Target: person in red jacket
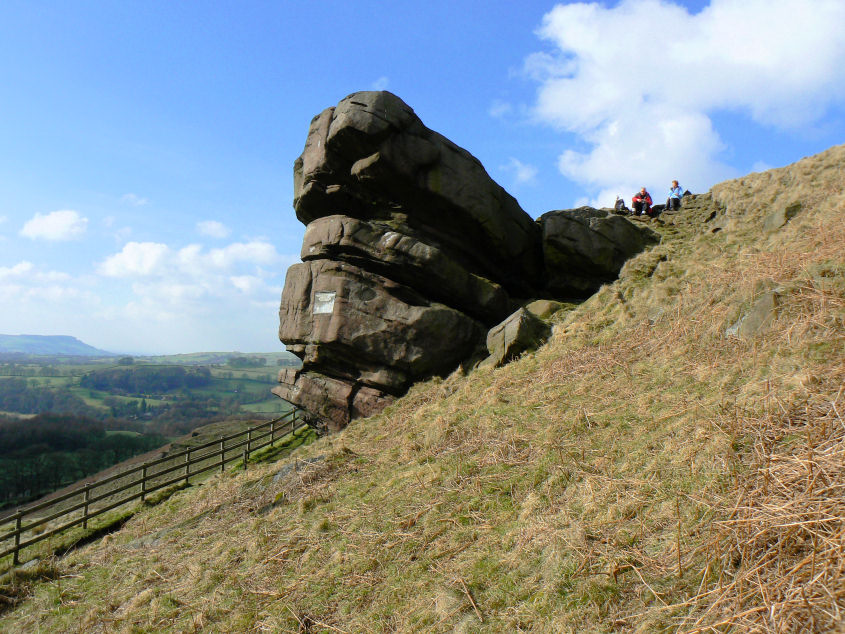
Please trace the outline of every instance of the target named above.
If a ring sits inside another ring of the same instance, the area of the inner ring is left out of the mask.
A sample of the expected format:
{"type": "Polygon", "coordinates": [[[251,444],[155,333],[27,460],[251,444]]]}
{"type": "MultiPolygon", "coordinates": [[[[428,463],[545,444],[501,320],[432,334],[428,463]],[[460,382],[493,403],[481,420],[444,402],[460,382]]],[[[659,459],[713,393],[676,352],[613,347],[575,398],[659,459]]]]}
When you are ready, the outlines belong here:
{"type": "Polygon", "coordinates": [[[632,200],[632,205],[633,215],[637,216],[640,215],[650,215],[650,212],[652,204],[652,199],[645,187],[642,187],[639,193],[635,194],[632,200]]]}

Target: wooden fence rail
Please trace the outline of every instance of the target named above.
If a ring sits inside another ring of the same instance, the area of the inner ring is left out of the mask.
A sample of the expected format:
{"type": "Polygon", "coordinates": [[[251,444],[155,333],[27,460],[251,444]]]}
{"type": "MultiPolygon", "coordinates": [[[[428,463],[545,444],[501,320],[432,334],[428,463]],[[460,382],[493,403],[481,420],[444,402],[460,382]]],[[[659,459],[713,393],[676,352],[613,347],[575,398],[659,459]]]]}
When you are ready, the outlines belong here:
{"type": "Polygon", "coordinates": [[[21,550],[67,529],[80,524],[86,529],[90,519],[139,498],[143,500],[152,492],[181,482],[188,483],[190,477],[218,468],[223,471],[227,463],[243,458],[245,467],[250,453],[271,445],[278,439],[295,431],[306,424],[301,416],[301,411],[295,408],[283,416],[240,432],[180,451],[85,485],[60,496],[23,509],[3,519],[3,523],[14,522],[14,529],[0,535],[0,559],[12,553],[12,565],[18,565],[21,550]],[[73,515],[79,511],[78,516],[60,525],[36,534],[32,531],[60,518],[73,515]],[[98,493],[94,491],[112,483],[116,485],[98,493]],[[3,544],[11,540],[13,544],[3,549],[3,544]]]}

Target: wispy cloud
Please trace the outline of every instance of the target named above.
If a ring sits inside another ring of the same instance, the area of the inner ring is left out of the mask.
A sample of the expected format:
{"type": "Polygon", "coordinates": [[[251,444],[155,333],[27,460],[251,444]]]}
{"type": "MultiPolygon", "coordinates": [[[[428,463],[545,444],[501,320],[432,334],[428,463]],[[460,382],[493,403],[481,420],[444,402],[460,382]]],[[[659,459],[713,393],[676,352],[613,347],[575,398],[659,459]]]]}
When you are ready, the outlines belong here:
{"type": "Polygon", "coordinates": [[[80,215],[76,210],[60,210],[45,214],[36,213],[34,217],[25,223],[19,234],[32,239],[42,239],[52,241],[65,241],[74,239],[83,235],[87,229],[88,219],[80,215]]]}
{"type": "Polygon", "coordinates": [[[122,196],[120,200],[123,204],[137,207],[146,205],[150,202],[147,198],[139,196],[133,193],[127,193],[122,196]]]}
{"type": "Polygon", "coordinates": [[[536,184],[537,180],[538,168],[530,164],[524,163],[513,157],[512,156],[507,164],[500,166],[500,169],[513,175],[514,180],[516,185],[531,185],[536,184]]]}
{"type": "Polygon", "coordinates": [[[218,221],[212,220],[208,220],[206,221],[201,221],[196,224],[197,231],[202,235],[209,237],[221,239],[228,237],[232,231],[228,227],[218,221]]]}
{"type": "Polygon", "coordinates": [[[501,100],[494,100],[488,110],[489,115],[494,118],[503,118],[512,112],[513,108],[512,104],[501,100]]]}
{"type": "Polygon", "coordinates": [[[110,215],[103,218],[102,220],[103,226],[110,230],[115,241],[120,244],[125,242],[133,232],[132,228],[127,226],[115,229],[115,224],[117,220],[115,216],[110,215]]]}
{"type": "Polygon", "coordinates": [[[388,77],[384,76],[381,76],[371,84],[371,89],[378,91],[386,90],[388,87],[390,82],[388,77]]]}
{"type": "Polygon", "coordinates": [[[626,0],[609,9],[597,3],[560,4],[545,15],[537,34],[552,45],[552,50],[531,54],[525,61],[524,74],[540,83],[534,113],[537,120],[577,135],[588,147],[587,151],[567,150],[561,154],[558,166],[562,174],[594,191],[604,204],[611,204],[618,189],[629,193],[646,182],[668,183],[674,177],[693,186],[708,185],[733,173],[719,158],[725,147],[710,116],[721,109],[747,113],[751,120],[768,127],[795,128],[817,120],[831,103],[845,101],[845,41],[840,32],[845,19],[845,3],[838,0],[820,0],[809,7],[804,0],[772,0],[764,3],[741,0],[715,0],[696,15],[668,0],[626,0]],[[634,33],[661,34],[639,46],[634,33]]]}
{"type": "Polygon", "coordinates": [[[23,260],[10,267],[0,267],[0,298],[5,303],[36,302],[48,305],[71,298],[84,296],[85,292],[74,283],[71,275],[58,271],[45,271],[39,269],[29,261],[23,260]]]}
{"type": "Polygon", "coordinates": [[[22,261],[11,267],[0,267],[0,280],[20,276],[29,272],[33,269],[32,263],[28,261],[22,261]]]}

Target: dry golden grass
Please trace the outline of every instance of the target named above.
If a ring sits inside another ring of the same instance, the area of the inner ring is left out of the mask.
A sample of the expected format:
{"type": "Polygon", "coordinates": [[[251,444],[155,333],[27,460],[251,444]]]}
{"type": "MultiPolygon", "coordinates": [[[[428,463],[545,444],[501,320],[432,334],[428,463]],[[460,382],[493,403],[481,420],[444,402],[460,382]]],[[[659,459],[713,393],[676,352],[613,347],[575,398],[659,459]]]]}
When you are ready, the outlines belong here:
{"type": "Polygon", "coordinates": [[[661,227],[665,242],[627,264],[620,280],[561,318],[550,343],[506,367],[428,381],[381,414],[302,449],[295,458],[297,468],[274,480],[282,462],[217,477],[136,516],[119,532],[53,563],[51,577],[25,581],[29,598],[0,616],[3,631],[505,632],[838,631],[843,619],[843,444],[843,312],[845,297],[844,146],[793,166],[719,185],[676,224],[661,227]],[[762,294],[778,287],[779,310],[771,325],[745,340],[724,333],[762,294]],[[780,230],[765,234],[762,223],[772,209],[798,196],[806,202],[802,211],[780,230]]]}

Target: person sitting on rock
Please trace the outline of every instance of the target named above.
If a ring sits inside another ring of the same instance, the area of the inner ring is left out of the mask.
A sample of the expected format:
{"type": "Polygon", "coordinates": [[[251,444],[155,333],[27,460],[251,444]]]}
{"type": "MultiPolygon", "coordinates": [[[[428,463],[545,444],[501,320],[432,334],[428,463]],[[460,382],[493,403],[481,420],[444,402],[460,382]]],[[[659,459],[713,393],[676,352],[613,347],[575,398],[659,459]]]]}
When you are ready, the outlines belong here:
{"type": "Polygon", "coordinates": [[[673,180],[669,192],[669,196],[667,200],[666,207],[666,211],[675,211],[681,208],[682,189],[677,180],[673,180]]]}
{"type": "Polygon", "coordinates": [[[615,212],[621,214],[626,214],[630,211],[625,204],[623,199],[619,196],[617,196],[614,207],[615,212]]]}
{"type": "Polygon", "coordinates": [[[633,215],[637,216],[642,215],[650,215],[650,212],[652,204],[652,199],[645,187],[642,187],[640,191],[633,196],[632,203],[633,215]]]}

